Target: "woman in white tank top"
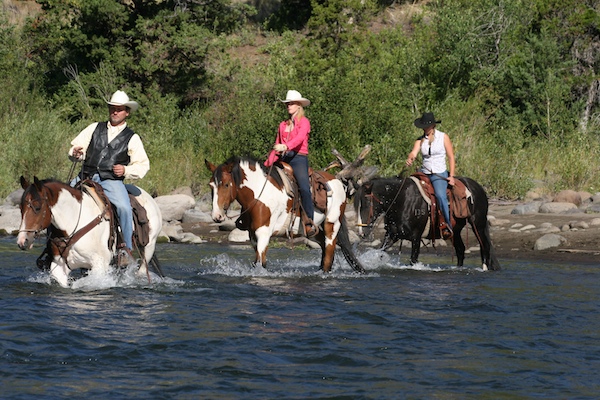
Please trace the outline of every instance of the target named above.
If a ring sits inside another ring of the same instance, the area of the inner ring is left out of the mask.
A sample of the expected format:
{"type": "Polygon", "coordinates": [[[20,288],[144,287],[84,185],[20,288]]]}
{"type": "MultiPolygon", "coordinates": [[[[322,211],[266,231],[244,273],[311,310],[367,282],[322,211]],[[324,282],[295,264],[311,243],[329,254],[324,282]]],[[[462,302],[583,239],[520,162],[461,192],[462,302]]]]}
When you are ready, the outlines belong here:
{"type": "Polygon", "coordinates": [[[443,216],[445,220],[446,226],[442,225],[442,235],[444,239],[448,239],[452,237],[451,229],[448,228],[451,222],[447,193],[446,194],[448,185],[454,186],[455,157],[452,144],[448,135],[436,129],[436,124],[442,122],[436,120],[433,113],[424,113],[422,116],[414,121],[414,125],[424,131],[423,135],[416,140],[412,150],[409,154],[405,164],[410,167],[420,151],[423,159],[422,172],[428,175],[434,188],[437,201],[443,216]],[[449,168],[448,172],[447,163],[449,168]]]}

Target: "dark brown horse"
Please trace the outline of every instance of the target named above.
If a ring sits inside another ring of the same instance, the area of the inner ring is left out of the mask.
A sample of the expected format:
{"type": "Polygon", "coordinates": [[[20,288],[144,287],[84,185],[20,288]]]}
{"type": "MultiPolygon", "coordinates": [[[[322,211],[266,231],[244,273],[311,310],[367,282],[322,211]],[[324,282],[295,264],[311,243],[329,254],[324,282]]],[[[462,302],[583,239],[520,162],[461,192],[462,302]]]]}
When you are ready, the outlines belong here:
{"type": "MultiPolygon", "coordinates": [[[[422,238],[439,238],[439,230],[430,228],[438,224],[431,224],[430,217],[430,206],[424,198],[414,180],[410,178],[378,178],[370,181],[360,186],[355,195],[355,206],[361,235],[368,237],[377,218],[384,213],[385,235],[382,249],[388,249],[399,240],[405,239],[411,241],[411,263],[417,263],[420,250],[420,243],[422,238]]],[[[468,221],[471,226],[480,245],[482,265],[483,269],[499,270],[500,266],[494,252],[489,231],[489,226],[487,218],[488,208],[488,199],[484,189],[474,180],[464,177],[457,177],[460,181],[464,183],[470,193],[468,204],[470,215],[466,218],[455,218],[455,224],[453,228],[453,245],[456,253],[458,266],[463,266],[465,255],[465,245],[461,237],[461,232],[468,221]]]]}
{"type": "MultiPolygon", "coordinates": [[[[262,163],[251,159],[234,157],[217,166],[205,160],[206,167],[213,173],[210,182],[213,199],[212,219],[216,222],[223,222],[227,216],[227,212],[231,204],[236,200],[241,206],[241,214],[238,219],[249,232],[250,239],[255,251],[255,265],[266,267],[267,261],[267,251],[270,239],[273,235],[284,236],[291,232],[298,235],[299,217],[293,210],[294,199],[288,194],[281,177],[274,168],[267,170],[262,163]]],[[[352,250],[345,219],[346,193],[344,185],[329,173],[319,172],[323,175],[329,177],[328,184],[330,191],[327,197],[326,209],[324,213],[315,210],[315,223],[321,226],[319,233],[315,238],[322,250],[321,269],[325,272],[331,272],[336,246],[338,243],[347,261],[355,271],[365,272],[352,250]]]]}

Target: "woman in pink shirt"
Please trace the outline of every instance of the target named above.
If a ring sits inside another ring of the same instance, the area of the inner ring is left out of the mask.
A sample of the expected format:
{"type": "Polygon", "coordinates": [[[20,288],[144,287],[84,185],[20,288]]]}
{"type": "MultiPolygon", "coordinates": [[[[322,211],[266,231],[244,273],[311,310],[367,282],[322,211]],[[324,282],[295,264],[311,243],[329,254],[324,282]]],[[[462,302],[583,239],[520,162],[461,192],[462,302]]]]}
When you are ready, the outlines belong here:
{"type": "Polygon", "coordinates": [[[297,90],[288,90],[285,100],[281,100],[286,106],[290,118],[280,123],[278,132],[273,149],[265,162],[265,166],[270,166],[277,161],[282,161],[288,163],[292,167],[299,189],[303,209],[307,216],[308,220],[305,226],[307,237],[312,237],[318,233],[318,229],[313,221],[314,217],[314,207],[311,194],[308,172],[308,143],[310,131],[310,123],[304,112],[304,107],[310,105],[310,101],[302,96],[297,90]]]}

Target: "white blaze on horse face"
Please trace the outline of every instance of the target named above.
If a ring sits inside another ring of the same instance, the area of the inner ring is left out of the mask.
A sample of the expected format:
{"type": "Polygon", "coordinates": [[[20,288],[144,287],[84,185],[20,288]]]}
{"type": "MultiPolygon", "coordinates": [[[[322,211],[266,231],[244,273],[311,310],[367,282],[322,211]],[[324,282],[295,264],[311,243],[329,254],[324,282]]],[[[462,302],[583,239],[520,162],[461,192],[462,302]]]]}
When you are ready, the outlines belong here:
{"type": "Polygon", "coordinates": [[[17,237],[17,244],[19,248],[23,250],[27,250],[31,249],[34,243],[35,237],[34,232],[26,231],[27,227],[25,226],[24,221],[22,221],[19,229],[19,233],[17,237]]]}
{"type": "Polygon", "coordinates": [[[362,218],[362,199],[359,199],[357,208],[356,213],[358,232],[359,236],[363,237],[363,223],[364,225],[362,218]]]}
{"type": "Polygon", "coordinates": [[[209,185],[211,186],[212,193],[213,197],[212,202],[212,217],[213,221],[218,222],[222,222],[225,218],[225,212],[220,208],[219,203],[218,188],[214,181],[211,181],[209,185]]]}

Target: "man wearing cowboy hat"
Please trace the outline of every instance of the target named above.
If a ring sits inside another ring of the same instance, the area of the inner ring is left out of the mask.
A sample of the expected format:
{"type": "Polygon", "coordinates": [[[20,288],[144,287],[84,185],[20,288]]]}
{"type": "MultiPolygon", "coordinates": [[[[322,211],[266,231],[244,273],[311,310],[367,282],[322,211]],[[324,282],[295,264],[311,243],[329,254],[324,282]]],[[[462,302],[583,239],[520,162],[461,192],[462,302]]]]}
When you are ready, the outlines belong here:
{"type": "Polygon", "coordinates": [[[136,263],[131,254],[132,247],[133,221],[132,209],[127,190],[123,182],[124,179],[142,179],[149,170],[149,161],[140,137],[127,126],[126,120],[129,115],[137,110],[139,106],[137,102],[130,100],[125,92],[117,90],[107,102],[109,114],[109,121],[93,123],[83,130],[71,143],[72,147],[69,151],[69,156],[72,161],[84,161],[81,173],[73,180],[72,185],[80,180],[90,178],[102,186],[107,196],[116,208],[125,244],[125,250],[126,264],[136,263]]]}

